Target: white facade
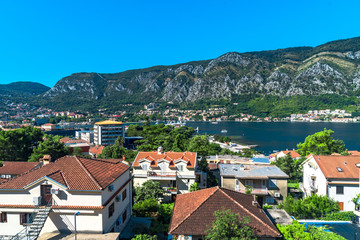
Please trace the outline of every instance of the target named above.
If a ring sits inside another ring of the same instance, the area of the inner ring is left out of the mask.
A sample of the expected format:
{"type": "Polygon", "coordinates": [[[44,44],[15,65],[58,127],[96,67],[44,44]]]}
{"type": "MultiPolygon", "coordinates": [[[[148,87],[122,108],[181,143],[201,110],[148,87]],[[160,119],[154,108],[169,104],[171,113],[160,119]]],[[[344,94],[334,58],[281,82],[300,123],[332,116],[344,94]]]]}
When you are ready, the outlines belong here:
{"type": "Polygon", "coordinates": [[[120,123],[116,123],[112,124],[112,123],[107,124],[100,122],[99,124],[95,124],[94,127],[94,144],[97,145],[101,145],[106,146],[113,145],[118,137],[121,136],[121,137],[125,137],[125,130],[124,125],[120,123]]]}
{"type": "Polygon", "coordinates": [[[310,196],[312,193],[324,196],[327,196],[332,199],[339,202],[340,207],[345,211],[355,211],[355,205],[352,201],[360,191],[359,184],[359,180],[351,179],[327,179],[319,166],[315,160],[313,156],[312,156],[303,163],[303,189],[305,196],[310,196]]]}
{"type": "Polygon", "coordinates": [[[133,168],[133,175],[134,187],[141,186],[144,182],[148,180],[152,180],[160,182],[161,186],[165,189],[165,188],[171,190],[171,188],[176,188],[176,192],[181,193],[186,193],[190,187],[196,180],[195,169],[191,169],[187,168],[187,163],[181,160],[176,163],[174,168],[170,168],[169,165],[170,162],[166,160],[160,160],[158,163],[159,167],[155,169],[151,169],[149,161],[143,160],[145,161],[139,161],[141,167],[133,168]]]}
{"type": "Polygon", "coordinates": [[[132,193],[131,188],[131,180],[130,171],[128,170],[111,184],[113,187],[108,187],[103,190],[85,191],[77,190],[79,191],[70,190],[65,186],[48,177],[44,177],[30,184],[23,189],[19,190],[0,190],[0,212],[6,214],[7,218],[7,222],[0,222],[0,235],[15,235],[25,227],[20,224],[20,213],[26,213],[31,214],[34,210],[34,198],[41,197],[41,185],[51,185],[51,188],[59,189],[58,194],[52,194],[52,208],[43,228],[40,235],[44,233],[53,232],[74,232],[74,213],[81,212],[76,218],[77,228],[78,232],[96,233],[119,232],[123,229],[130,218],[131,214],[132,193]],[[109,208],[113,205],[114,212],[109,217],[109,208]]]}

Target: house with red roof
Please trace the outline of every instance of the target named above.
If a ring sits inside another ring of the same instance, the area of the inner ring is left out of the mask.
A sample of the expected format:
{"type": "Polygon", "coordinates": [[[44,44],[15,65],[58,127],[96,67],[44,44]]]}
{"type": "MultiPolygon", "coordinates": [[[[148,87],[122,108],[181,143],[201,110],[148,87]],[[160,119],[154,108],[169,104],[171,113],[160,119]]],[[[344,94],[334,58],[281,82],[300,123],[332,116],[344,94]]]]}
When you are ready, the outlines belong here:
{"type": "Polygon", "coordinates": [[[11,179],[0,184],[0,238],[4,236],[13,236],[19,233],[22,239],[29,237],[33,239],[42,234],[53,232],[74,232],[74,213],[76,216],[76,226],[78,232],[95,233],[120,232],[130,219],[132,198],[130,166],[117,159],[97,159],[81,158],[74,156],[66,156],[11,179]],[[27,225],[27,231],[24,230],[27,225]]]}
{"type": "MultiPolygon", "coordinates": [[[[162,147],[158,147],[158,151],[148,152],[139,152],[136,157],[133,163],[133,176],[134,186],[141,186],[145,181],[149,180],[158,181],[164,189],[171,190],[171,193],[183,193],[188,192],[189,187],[196,181],[197,173],[196,171],[198,162],[197,152],[163,152],[162,147]]],[[[206,187],[204,182],[199,185],[206,187]]],[[[199,180],[203,174],[199,173],[199,180]]]]}
{"type": "Polygon", "coordinates": [[[226,210],[230,209],[232,213],[238,214],[239,218],[246,217],[250,220],[248,226],[252,228],[255,236],[259,239],[266,239],[268,240],[281,238],[281,234],[276,227],[271,221],[259,204],[255,201],[253,196],[233,191],[225,188],[215,187],[183,194],[177,196],[169,229],[169,233],[181,240],[189,239],[196,240],[204,239],[207,231],[212,225],[215,220],[214,212],[224,209],[226,210]]]}
{"type": "Polygon", "coordinates": [[[0,179],[7,179],[12,178],[25,173],[41,165],[41,163],[37,162],[29,162],[11,161],[3,161],[2,163],[2,167],[0,167],[0,179]]]}
{"type": "Polygon", "coordinates": [[[271,158],[275,158],[275,160],[279,158],[285,157],[288,154],[290,154],[291,157],[295,159],[297,159],[301,157],[300,154],[298,154],[295,150],[295,149],[291,150],[282,151],[271,154],[270,155],[271,158]]]}
{"type": "Polygon", "coordinates": [[[328,197],[338,202],[341,210],[348,211],[352,211],[355,209],[355,205],[352,201],[360,191],[359,184],[360,160],[360,156],[352,155],[345,156],[339,155],[311,155],[302,163],[303,169],[303,184],[302,189],[306,197],[312,194],[316,194],[328,197]]]}

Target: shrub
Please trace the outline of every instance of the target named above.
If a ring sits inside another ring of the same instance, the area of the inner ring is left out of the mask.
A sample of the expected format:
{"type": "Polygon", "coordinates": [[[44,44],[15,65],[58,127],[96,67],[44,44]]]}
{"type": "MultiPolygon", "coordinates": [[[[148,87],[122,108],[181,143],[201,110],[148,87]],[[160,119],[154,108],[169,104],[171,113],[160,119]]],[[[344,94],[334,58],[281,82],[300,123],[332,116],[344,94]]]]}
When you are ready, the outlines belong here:
{"type": "Polygon", "coordinates": [[[339,206],[336,201],[334,201],[326,196],[313,195],[302,199],[295,199],[289,195],[283,203],[279,205],[279,208],[283,208],[288,213],[296,218],[313,219],[319,219],[331,213],[335,212],[339,212],[339,206]]]}
{"type": "Polygon", "coordinates": [[[133,211],[135,216],[140,217],[147,217],[151,215],[151,213],[156,212],[159,210],[158,201],[154,198],[150,198],[138,203],[135,203],[133,206],[133,211]]]}
{"type": "Polygon", "coordinates": [[[358,216],[351,211],[347,211],[349,212],[333,212],[329,214],[328,213],[325,217],[321,218],[322,220],[337,221],[351,221],[351,220],[352,215],[353,217],[358,216]]]}

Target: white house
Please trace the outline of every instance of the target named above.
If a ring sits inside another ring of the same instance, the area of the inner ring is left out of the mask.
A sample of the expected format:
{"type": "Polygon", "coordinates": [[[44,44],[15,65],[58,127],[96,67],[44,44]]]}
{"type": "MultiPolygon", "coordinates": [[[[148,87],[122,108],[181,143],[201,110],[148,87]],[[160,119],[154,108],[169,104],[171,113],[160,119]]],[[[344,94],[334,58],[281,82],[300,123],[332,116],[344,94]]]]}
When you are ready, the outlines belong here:
{"type": "Polygon", "coordinates": [[[360,191],[359,184],[359,168],[357,168],[356,164],[360,163],[360,156],[356,156],[348,155],[350,156],[333,155],[329,156],[311,155],[303,163],[303,191],[306,197],[313,193],[330,197],[332,199],[339,202],[340,209],[346,211],[354,211],[355,206],[352,200],[360,191]]]}
{"type": "Polygon", "coordinates": [[[52,232],[72,232],[74,228],[74,214],[79,212],[76,223],[78,232],[95,233],[120,232],[130,219],[132,198],[130,166],[127,165],[116,159],[97,159],[79,158],[75,156],[65,156],[55,161],[0,184],[0,237],[6,235],[14,235],[24,230],[25,224],[29,226],[31,236],[52,232]]]}
{"type": "MultiPolygon", "coordinates": [[[[133,163],[133,179],[135,187],[142,185],[145,181],[150,180],[159,181],[162,187],[172,193],[181,193],[188,192],[189,186],[196,181],[197,156],[197,152],[163,152],[161,147],[159,147],[158,151],[148,152],[139,152],[133,163]]],[[[200,180],[206,178],[201,178],[202,174],[198,172],[198,182],[201,182],[200,186],[206,187],[206,183],[200,180]]]]}

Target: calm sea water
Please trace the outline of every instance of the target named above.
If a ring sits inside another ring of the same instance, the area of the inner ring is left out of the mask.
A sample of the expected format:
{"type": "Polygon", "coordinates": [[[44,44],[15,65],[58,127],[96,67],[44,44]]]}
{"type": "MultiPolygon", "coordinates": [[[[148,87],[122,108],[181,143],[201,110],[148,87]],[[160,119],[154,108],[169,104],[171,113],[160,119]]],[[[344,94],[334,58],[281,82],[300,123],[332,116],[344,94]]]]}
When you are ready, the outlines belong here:
{"type": "Polygon", "coordinates": [[[335,132],[333,137],[344,141],[345,145],[348,150],[360,150],[360,139],[357,138],[360,136],[360,123],[339,123],[321,122],[317,123],[295,122],[220,122],[217,124],[212,124],[209,122],[187,122],[186,126],[194,128],[199,127],[199,132],[200,134],[204,133],[212,135],[217,134],[221,136],[230,136],[234,142],[253,145],[254,144],[259,146],[256,149],[268,154],[272,153],[275,150],[283,150],[296,148],[297,144],[304,141],[307,136],[323,130],[324,128],[333,130],[335,132]],[[221,133],[221,130],[227,130],[227,133],[221,133]]]}

